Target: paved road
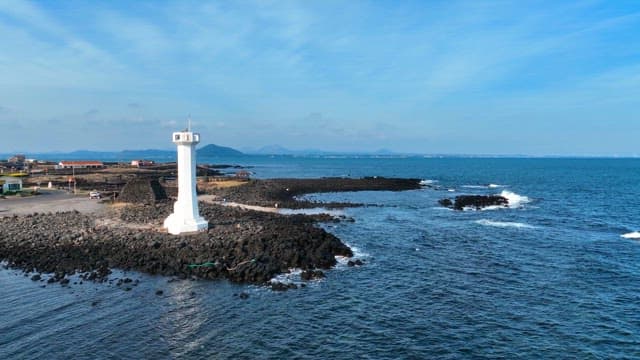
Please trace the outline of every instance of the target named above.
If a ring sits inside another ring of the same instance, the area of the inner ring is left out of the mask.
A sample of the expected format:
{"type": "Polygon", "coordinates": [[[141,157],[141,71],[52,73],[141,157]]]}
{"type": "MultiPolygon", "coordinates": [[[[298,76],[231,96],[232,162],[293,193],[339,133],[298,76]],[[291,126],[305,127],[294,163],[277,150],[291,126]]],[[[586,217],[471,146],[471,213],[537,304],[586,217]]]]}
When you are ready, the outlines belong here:
{"type": "Polygon", "coordinates": [[[13,196],[9,196],[5,199],[0,199],[0,216],[5,216],[17,214],[22,215],[36,212],[41,213],[76,210],[80,212],[87,213],[95,212],[103,209],[105,205],[99,203],[99,200],[89,199],[87,195],[77,195],[69,194],[65,191],[53,190],[43,190],[42,195],[25,197],[13,196]]]}

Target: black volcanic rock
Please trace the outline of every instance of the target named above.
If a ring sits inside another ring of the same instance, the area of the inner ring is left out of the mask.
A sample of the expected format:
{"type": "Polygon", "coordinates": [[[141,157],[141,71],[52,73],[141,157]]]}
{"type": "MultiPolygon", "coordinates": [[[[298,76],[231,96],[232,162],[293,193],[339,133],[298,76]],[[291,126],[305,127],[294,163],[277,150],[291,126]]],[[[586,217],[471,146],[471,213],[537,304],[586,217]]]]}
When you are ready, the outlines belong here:
{"type": "Polygon", "coordinates": [[[319,270],[306,270],[301,273],[301,279],[306,281],[310,280],[321,279],[325,277],[325,273],[319,270]]]}
{"type": "Polygon", "coordinates": [[[250,180],[245,185],[233,187],[212,189],[207,190],[212,194],[230,201],[253,205],[273,207],[276,203],[281,208],[309,208],[321,206],[336,208],[362,205],[351,203],[318,203],[299,200],[295,198],[305,194],[315,193],[334,192],[367,191],[400,191],[420,189],[420,179],[372,177],[362,178],[330,178],[308,179],[286,179],[250,180]]]}
{"type": "MultiPolygon", "coordinates": [[[[48,281],[55,282],[64,278],[65,274],[82,273],[81,279],[103,281],[109,275],[111,267],[168,276],[209,279],[225,278],[234,282],[263,283],[291,268],[313,268],[328,269],[336,264],[335,256],[352,256],[352,251],[335,236],[316,226],[313,218],[301,215],[289,216],[251,211],[215,205],[201,204],[201,213],[212,225],[207,231],[190,235],[175,236],[162,232],[137,228],[137,224],[159,224],[171,208],[170,202],[147,206],[128,206],[118,210],[129,215],[123,216],[132,227],[120,226],[112,227],[96,225],[96,217],[75,212],[8,217],[0,217],[0,260],[6,260],[11,267],[56,274],[48,281]]],[[[119,281],[120,285],[130,284],[131,280],[127,278],[119,281]]]]}
{"type": "Polygon", "coordinates": [[[437,202],[442,206],[447,207],[453,207],[454,204],[452,200],[448,198],[444,198],[446,199],[441,199],[437,202]]]}
{"type": "MultiPolygon", "coordinates": [[[[20,216],[0,217],[0,261],[6,261],[9,267],[50,274],[49,283],[58,281],[79,272],[81,279],[102,282],[107,281],[112,267],[180,278],[216,279],[225,278],[234,282],[265,284],[276,275],[287,272],[290,268],[313,269],[328,269],[336,265],[336,256],[353,257],[352,251],[336,237],[316,225],[318,217],[260,212],[200,202],[200,213],[210,224],[208,231],[185,235],[174,236],[160,230],[162,222],[171,211],[173,204],[166,200],[147,205],[137,200],[137,204],[111,208],[103,214],[87,215],[74,211],[20,216]]],[[[419,179],[390,179],[371,177],[360,179],[337,178],[321,179],[286,179],[251,181],[246,185],[238,186],[218,195],[226,195],[228,200],[246,203],[272,205],[276,202],[297,207],[328,205],[308,202],[301,205],[295,196],[316,192],[375,190],[399,191],[419,188],[419,179]]],[[[323,272],[317,270],[304,276],[318,279],[323,272]]],[[[296,285],[276,285],[276,290],[292,289],[296,285]]],[[[153,191],[149,185],[141,184],[147,194],[153,191]]],[[[144,197],[134,191],[134,198],[144,197]]]]}
{"type": "Polygon", "coordinates": [[[126,183],[118,198],[118,202],[123,202],[143,204],[153,204],[159,201],[167,199],[167,195],[164,189],[157,179],[153,179],[142,177],[137,177],[126,183]]]}
{"type": "Polygon", "coordinates": [[[438,201],[440,205],[458,210],[462,210],[467,207],[478,209],[480,209],[491,206],[502,206],[507,207],[509,203],[507,198],[497,195],[462,195],[456,197],[454,202],[449,199],[442,199],[438,201]]]}

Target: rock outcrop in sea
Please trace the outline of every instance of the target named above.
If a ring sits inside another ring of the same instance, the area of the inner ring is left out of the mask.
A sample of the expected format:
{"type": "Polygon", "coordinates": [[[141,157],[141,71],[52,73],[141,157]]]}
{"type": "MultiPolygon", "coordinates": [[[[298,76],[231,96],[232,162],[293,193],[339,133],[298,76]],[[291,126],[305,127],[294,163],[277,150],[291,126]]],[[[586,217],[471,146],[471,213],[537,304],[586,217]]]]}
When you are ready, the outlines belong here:
{"type": "Polygon", "coordinates": [[[502,206],[507,207],[509,203],[508,199],[499,195],[463,195],[455,197],[454,201],[448,198],[442,199],[437,202],[441,205],[456,210],[463,210],[466,208],[480,209],[492,206],[502,206]]]}

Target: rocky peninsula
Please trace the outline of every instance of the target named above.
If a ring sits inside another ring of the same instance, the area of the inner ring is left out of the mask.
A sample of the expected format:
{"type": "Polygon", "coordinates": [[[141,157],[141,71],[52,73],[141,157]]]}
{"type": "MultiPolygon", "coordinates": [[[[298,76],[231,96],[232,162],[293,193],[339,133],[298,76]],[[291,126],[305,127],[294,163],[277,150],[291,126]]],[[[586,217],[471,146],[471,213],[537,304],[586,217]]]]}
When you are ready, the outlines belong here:
{"type": "MultiPolygon", "coordinates": [[[[50,274],[49,281],[65,281],[67,276],[80,272],[84,278],[94,280],[106,279],[112,268],[131,270],[160,275],[209,279],[227,279],[234,282],[261,284],[292,268],[306,269],[305,278],[322,277],[318,269],[328,269],[336,264],[336,256],[352,257],[352,251],[336,237],[318,226],[318,221],[330,220],[329,216],[286,215],[235,208],[218,203],[200,202],[200,214],[211,223],[207,232],[176,236],[168,234],[161,229],[162,221],[171,212],[172,203],[169,199],[153,203],[106,205],[100,212],[84,213],[73,211],[0,217],[0,260],[5,261],[8,267],[23,269],[39,280],[44,272],[50,274]]],[[[216,197],[251,204],[272,206],[275,202],[293,208],[322,206],[322,204],[297,201],[295,197],[307,193],[370,190],[406,190],[420,188],[419,180],[375,178],[351,179],[330,179],[305,179],[252,180],[241,186],[209,189],[205,192],[216,197]]]]}

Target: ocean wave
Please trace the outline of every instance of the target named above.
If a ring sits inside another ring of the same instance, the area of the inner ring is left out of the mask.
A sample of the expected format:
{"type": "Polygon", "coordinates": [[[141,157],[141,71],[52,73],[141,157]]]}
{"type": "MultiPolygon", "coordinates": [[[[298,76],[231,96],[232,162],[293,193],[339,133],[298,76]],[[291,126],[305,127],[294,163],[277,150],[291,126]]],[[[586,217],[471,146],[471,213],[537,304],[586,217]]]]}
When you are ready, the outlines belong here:
{"type": "Polygon", "coordinates": [[[498,227],[505,228],[510,227],[524,229],[533,229],[537,227],[528,224],[516,222],[506,222],[494,221],[486,219],[482,219],[480,220],[474,221],[474,223],[485,226],[498,227]]]}
{"type": "MultiPolygon", "coordinates": [[[[499,195],[507,199],[508,203],[507,205],[501,205],[487,206],[478,210],[482,210],[481,211],[493,210],[506,209],[504,208],[516,209],[524,207],[524,205],[531,201],[527,196],[523,196],[513,192],[507,190],[503,190],[499,195]]],[[[473,210],[477,210],[475,207],[466,207],[462,210],[466,211],[473,210]]]]}
{"type": "Polygon", "coordinates": [[[636,232],[632,232],[621,235],[622,238],[631,239],[640,239],[640,232],[638,231],[634,231],[636,232]]]}
{"type": "Polygon", "coordinates": [[[507,190],[503,190],[500,194],[500,195],[508,200],[508,207],[511,208],[518,208],[530,202],[530,200],[527,196],[523,196],[513,192],[507,190]]]}
{"type": "Polygon", "coordinates": [[[303,270],[299,268],[289,268],[289,272],[285,273],[278,274],[269,280],[270,283],[282,283],[286,284],[295,283],[299,282],[300,278],[300,274],[301,274],[303,270]]]}
{"type": "Polygon", "coordinates": [[[464,188],[475,189],[488,189],[503,188],[508,186],[506,185],[505,185],[490,183],[491,184],[483,185],[465,185],[461,186],[464,188]]]}
{"type": "Polygon", "coordinates": [[[370,254],[363,251],[359,248],[351,245],[347,243],[345,243],[352,251],[354,257],[348,257],[337,255],[335,258],[337,262],[335,269],[338,270],[344,270],[349,269],[348,264],[349,261],[361,260],[365,260],[369,258],[370,254]]]}
{"type": "Polygon", "coordinates": [[[421,180],[419,184],[422,186],[432,185],[437,182],[437,180],[425,179],[423,180],[421,180]]]}

